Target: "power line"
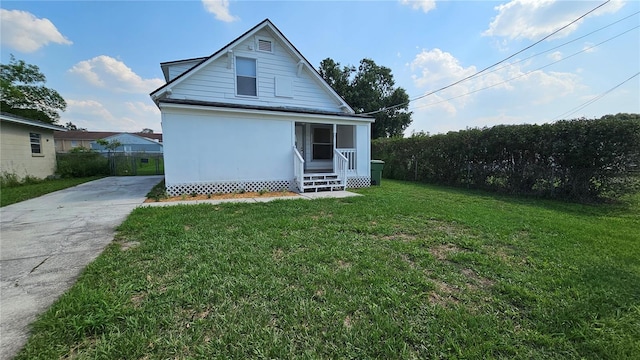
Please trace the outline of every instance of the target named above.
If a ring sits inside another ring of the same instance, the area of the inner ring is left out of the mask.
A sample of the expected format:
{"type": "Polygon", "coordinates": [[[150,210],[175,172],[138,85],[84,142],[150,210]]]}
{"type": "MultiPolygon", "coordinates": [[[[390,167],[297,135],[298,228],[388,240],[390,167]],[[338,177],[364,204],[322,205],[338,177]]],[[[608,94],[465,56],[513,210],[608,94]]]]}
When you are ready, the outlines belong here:
{"type": "Polygon", "coordinates": [[[618,34],[599,43],[583,49],[565,57],[559,60],[557,60],[545,65],[508,79],[501,82],[497,83],[478,89],[459,95],[449,98],[433,103],[413,107],[412,109],[417,109],[435,105],[455,99],[466,96],[488,89],[498,86],[525,76],[534,72],[548,67],[571,58],[577,55],[590,50],[607,42],[619,37],[640,27],[639,25],[618,34]]]}
{"type": "Polygon", "coordinates": [[[473,74],[444,87],[414,98],[402,103],[392,106],[383,108],[372,112],[365,113],[362,115],[372,115],[384,111],[407,105],[410,101],[414,101],[431,95],[456,85],[479,75],[487,70],[504,62],[529,49],[563,30],[572,25],[603,6],[610,2],[612,0],[608,0],[592,9],[569,23],[547,35],[534,43],[499,61],[473,74]]]}
{"type": "Polygon", "coordinates": [[[522,62],[544,54],[562,47],[582,39],[591,35],[597,32],[605,29],[625,20],[640,13],[640,11],[634,13],[616,21],[598,29],[592,31],[584,35],[564,43],[536,54],[530,56],[513,62],[492,70],[485,73],[480,77],[490,74],[505,68],[522,62]]]}
{"type": "Polygon", "coordinates": [[[551,121],[557,120],[561,118],[569,116],[581,110],[599,100],[613,91],[627,82],[640,75],[640,72],[637,72],[636,74],[628,78],[627,79],[601,94],[586,102],[558,116],[551,121]]]}

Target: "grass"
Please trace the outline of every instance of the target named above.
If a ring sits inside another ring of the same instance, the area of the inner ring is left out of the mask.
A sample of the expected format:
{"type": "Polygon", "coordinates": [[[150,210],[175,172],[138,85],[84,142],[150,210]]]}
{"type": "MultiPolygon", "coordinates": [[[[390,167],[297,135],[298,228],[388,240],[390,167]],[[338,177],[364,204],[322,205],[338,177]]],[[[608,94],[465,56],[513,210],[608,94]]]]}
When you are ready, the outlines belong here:
{"type": "Polygon", "coordinates": [[[36,181],[24,184],[20,184],[9,186],[3,186],[0,190],[0,206],[5,206],[37,197],[56,191],[75,186],[82,183],[102,178],[99,176],[93,176],[95,177],[68,178],[45,180],[36,181]]]}
{"type": "Polygon", "coordinates": [[[628,359],[640,354],[640,196],[631,197],[625,204],[583,205],[511,197],[385,180],[382,187],[358,190],[364,197],[308,201],[288,200],[254,204],[195,205],[136,209],[121,226],[115,242],[85,270],[74,287],[57,301],[34,325],[32,337],[17,359],[94,358],[161,359],[170,358],[235,359],[258,358],[381,358],[628,359]]]}

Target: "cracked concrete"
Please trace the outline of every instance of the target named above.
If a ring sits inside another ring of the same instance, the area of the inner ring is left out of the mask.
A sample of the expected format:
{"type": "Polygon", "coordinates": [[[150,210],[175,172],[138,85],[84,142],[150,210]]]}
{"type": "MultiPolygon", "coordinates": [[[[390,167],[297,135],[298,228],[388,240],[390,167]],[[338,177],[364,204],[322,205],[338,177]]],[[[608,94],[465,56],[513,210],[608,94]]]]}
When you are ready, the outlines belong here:
{"type": "Polygon", "coordinates": [[[87,264],[94,260],[113,239],[115,229],[133,209],[143,203],[146,193],[161,180],[162,176],[140,177],[111,177],[98,180],[15,204],[0,208],[0,359],[9,359],[15,356],[28,339],[29,325],[75,282],[77,277],[87,264]]]}

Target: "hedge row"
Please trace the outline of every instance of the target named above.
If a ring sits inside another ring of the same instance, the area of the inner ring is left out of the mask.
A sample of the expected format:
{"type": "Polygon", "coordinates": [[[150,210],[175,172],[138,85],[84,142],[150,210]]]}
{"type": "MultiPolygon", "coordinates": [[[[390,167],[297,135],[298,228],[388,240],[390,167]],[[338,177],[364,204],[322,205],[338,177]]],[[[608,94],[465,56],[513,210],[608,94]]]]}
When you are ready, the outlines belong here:
{"type": "Polygon", "coordinates": [[[59,153],[56,155],[57,159],[57,166],[56,173],[62,177],[67,178],[97,176],[103,175],[108,176],[110,172],[108,159],[99,153],[90,151],[85,152],[59,153]]]}
{"type": "Polygon", "coordinates": [[[504,125],[481,129],[473,129],[436,135],[421,134],[408,138],[380,139],[372,142],[372,158],[385,160],[383,175],[388,178],[492,190],[501,192],[590,201],[608,197],[614,198],[637,189],[639,177],[640,159],[640,116],[636,114],[619,114],[614,116],[609,115],[597,120],[576,119],[541,125],[504,125]]]}

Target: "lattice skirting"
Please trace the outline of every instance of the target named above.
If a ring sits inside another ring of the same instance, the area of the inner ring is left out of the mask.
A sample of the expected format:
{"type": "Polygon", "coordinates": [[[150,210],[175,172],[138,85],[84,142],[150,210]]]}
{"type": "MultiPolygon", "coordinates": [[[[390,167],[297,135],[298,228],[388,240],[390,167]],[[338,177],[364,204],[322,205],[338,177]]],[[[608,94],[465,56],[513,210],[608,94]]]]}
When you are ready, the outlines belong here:
{"type": "Polygon", "coordinates": [[[371,184],[371,178],[368,176],[362,176],[360,177],[351,177],[347,178],[347,188],[358,188],[369,187],[371,184]]]}
{"type": "Polygon", "coordinates": [[[248,192],[257,192],[265,190],[272,192],[276,192],[285,190],[294,191],[295,187],[292,180],[274,180],[272,181],[257,181],[235,182],[198,183],[175,184],[167,185],[166,191],[171,196],[179,196],[185,194],[205,194],[226,193],[230,193],[243,191],[248,192]]]}

